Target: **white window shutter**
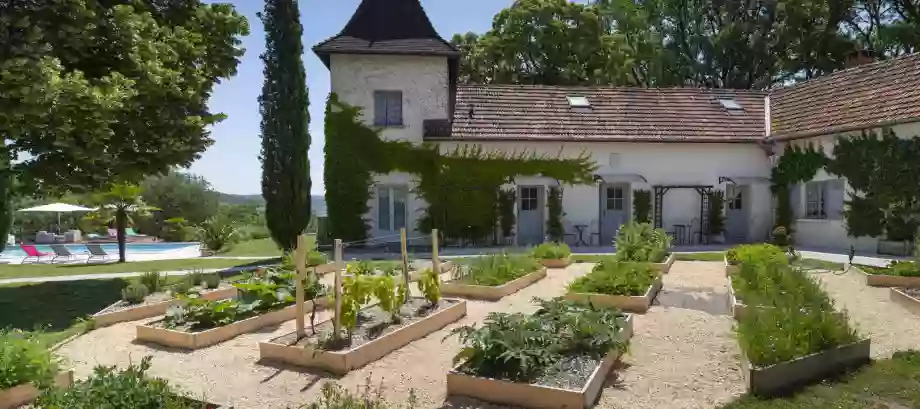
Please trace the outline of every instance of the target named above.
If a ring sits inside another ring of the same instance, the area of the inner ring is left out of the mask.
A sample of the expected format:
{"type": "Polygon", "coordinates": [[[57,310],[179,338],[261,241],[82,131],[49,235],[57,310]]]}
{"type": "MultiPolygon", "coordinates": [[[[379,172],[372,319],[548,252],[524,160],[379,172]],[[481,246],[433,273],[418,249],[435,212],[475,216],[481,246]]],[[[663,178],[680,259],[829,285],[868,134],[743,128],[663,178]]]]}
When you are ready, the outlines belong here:
{"type": "Polygon", "coordinates": [[[403,125],[402,116],[402,93],[397,91],[398,92],[389,92],[387,99],[387,125],[403,125]]]}
{"type": "Polygon", "coordinates": [[[387,102],[386,93],[381,91],[376,91],[374,94],[374,124],[377,125],[383,126],[387,124],[387,102]]]}
{"type": "Polygon", "coordinates": [[[797,183],[788,188],[790,189],[789,197],[793,215],[797,219],[804,217],[804,209],[802,193],[803,189],[803,184],[797,183]]]}
{"type": "Polygon", "coordinates": [[[845,182],[841,179],[826,181],[826,189],[825,198],[827,218],[831,220],[842,220],[843,216],[845,191],[845,182]]]}

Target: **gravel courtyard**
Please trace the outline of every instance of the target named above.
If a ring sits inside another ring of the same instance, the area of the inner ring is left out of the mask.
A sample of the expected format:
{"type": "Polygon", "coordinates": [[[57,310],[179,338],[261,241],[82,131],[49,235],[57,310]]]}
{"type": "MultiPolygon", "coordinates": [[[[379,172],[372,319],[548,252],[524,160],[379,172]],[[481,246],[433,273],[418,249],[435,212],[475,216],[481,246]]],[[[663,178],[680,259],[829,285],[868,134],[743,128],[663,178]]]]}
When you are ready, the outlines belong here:
{"type": "MultiPolygon", "coordinates": [[[[443,339],[456,326],[481,322],[490,311],[529,312],[537,308],[530,302],[533,297],[549,298],[563,294],[567,283],[590,270],[592,264],[575,264],[566,269],[551,269],[546,278],[498,302],[468,301],[468,314],[464,319],[394,352],[382,359],[340,378],[303,369],[258,363],[258,342],[294,330],[294,321],[241,336],[213,347],[195,351],[184,351],[133,343],[136,323],[124,323],[94,331],[61,348],[59,353],[69,361],[80,377],[88,375],[94,365],[123,365],[151,354],[154,358],[151,372],[198,396],[239,409],[292,408],[314,401],[318,396],[323,382],[333,379],[352,391],[366,384],[383,385],[384,395],[392,402],[404,402],[413,389],[422,408],[483,409],[499,407],[463,399],[445,400],[445,374],[452,365],[450,360],[461,347],[454,337],[443,339]]],[[[664,278],[664,287],[652,309],[646,314],[636,316],[635,332],[628,355],[608,378],[608,383],[596,407],[605,409],[712,408],[727,402],[744,393],[738,347],[732,333],[732,321],[727,304],[727,281],[722,263],[678,261],[664,278]]],[[[854,273],[840,276],[825,273],[816,275],[840,306],[851,310],[851,316],[862,332],[873,336],[873,356],[889,355],[894,350],[920,346],[920,319],[887,300],[888,289],[867,288],[854,273]]],[[[319,320],[329,319],[329,312],[318,313],[319,320]]]]}

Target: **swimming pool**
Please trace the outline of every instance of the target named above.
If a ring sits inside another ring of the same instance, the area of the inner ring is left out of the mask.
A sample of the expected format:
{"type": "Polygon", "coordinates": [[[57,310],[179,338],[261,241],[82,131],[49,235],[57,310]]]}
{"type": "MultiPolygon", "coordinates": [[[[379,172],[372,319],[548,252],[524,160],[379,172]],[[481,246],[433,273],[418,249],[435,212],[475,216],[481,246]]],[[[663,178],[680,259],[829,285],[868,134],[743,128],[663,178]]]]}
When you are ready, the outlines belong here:
{"type": "MultiPolygon", "coordinates": [[[[200,244],[196,242],[180,242],[176,243],[126,243],[126,255],[137,254],[156,254],[185,249],[192,247],[197,248],[200,244]]],[[[17,245],[15,246],[7,246],[0,255],[0,258],[20,258],[26,256],[25,252],[17,245]]],[[[74,244],[62,244],[73,253],[78,255],[87,253],[87,249],[85,244],[74,244]]],[[[118,255],[118,250],[117,243],[101,243],[100,245],[109,254],[118,255]]],[[[50,245],[36,245],[37,249],[42,252],[52,252],[50,245]]]]}

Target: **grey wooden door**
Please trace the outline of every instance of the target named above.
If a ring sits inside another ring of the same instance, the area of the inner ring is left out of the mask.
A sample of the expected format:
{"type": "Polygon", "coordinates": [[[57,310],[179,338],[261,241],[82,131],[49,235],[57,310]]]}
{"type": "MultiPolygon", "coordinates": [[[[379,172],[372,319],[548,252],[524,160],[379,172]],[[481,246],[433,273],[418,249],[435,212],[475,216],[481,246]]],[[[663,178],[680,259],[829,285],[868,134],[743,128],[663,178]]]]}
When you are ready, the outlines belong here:
{"type": "Polygon", "coordinates": [[[726,241],[737,243],[746,242],[748,239],[748,216],[747,207],[749,206],[748,199],[749,186],[743,185],[736,185],[728,184],[726,188],[725,198],[726,202],[725,211],[726,211],[725,236],[726,241]]]}
{"type": "Polygon", "coordinates": [[[544,230],[544,187],[540,186],[521,186],[518,190],[518,209],[517,223],[518,245],[535,245],[543,242],[544,230]]]}
{"type": "Polygon", "coordinates": [[[600,188],[600,210],[601,219],[600,232],[600,246],[611,246],[619,228],[629,220],[629,189],[628,185],[616,184],[602,184],[600,188]]]}

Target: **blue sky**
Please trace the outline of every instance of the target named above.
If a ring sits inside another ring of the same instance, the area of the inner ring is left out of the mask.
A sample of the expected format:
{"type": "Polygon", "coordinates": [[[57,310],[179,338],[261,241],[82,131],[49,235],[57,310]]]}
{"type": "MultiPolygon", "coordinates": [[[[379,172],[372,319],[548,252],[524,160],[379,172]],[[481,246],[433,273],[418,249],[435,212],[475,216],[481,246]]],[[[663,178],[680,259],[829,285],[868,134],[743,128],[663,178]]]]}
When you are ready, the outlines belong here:
{"type": "MultiPolygon", "coordinates": [[[[257,100],[262,84],[262,64],[259,58],[264,49],[264,35],[261,22],[256,18],[256,13],[262,10],[263,0],[236,0],[230,2],[249,19],[251,34],[243,40],[246,51],[235,77],[217,86],[210,102],[211,111],[226,113],[229,117],[212,129],[212,138],[216,141],[191,168],[192,172],[206,177],[217,191],[238,194],[260,194],[261,165],[258,159],[260,147],[259,113],[257,100]]],[[[311,171],[314,194],[323,194],[322,176],[323,152],[323,118],[324,102],[329,92],[329,72],[310,49],[319,42],[338,33],[352,15],[360,0],[300,0],[301,17],[304,28],[303,42],[306,50],[304,59],[309,88],[312,144],[310,149],[311,171]]],[[[489,29],[494,14],[511,4],[513,0],[421,0],[437,30],[446,40],[455,33],[471,31],[483,33],[489,29]]]]}

